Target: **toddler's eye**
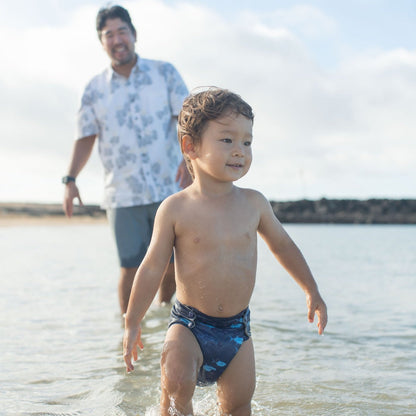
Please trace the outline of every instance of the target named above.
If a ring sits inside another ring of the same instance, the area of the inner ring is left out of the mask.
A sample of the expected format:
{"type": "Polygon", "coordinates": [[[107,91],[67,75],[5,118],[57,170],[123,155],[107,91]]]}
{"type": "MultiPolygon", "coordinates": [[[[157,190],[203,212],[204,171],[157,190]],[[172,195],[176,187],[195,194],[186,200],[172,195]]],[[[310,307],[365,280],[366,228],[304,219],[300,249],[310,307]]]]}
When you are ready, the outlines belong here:
{"type": "Polygon", "coordinates": [[[252,142],[251,141],[247,141],[243,143],[245,144],[244,145],[248,147],[251,146],[252,142]]]}
{"type": "Polygon", "coordinates": [[[232,140],[229,138],[225,138],[221,140],[225,143],[232,143],[232,140]]]}

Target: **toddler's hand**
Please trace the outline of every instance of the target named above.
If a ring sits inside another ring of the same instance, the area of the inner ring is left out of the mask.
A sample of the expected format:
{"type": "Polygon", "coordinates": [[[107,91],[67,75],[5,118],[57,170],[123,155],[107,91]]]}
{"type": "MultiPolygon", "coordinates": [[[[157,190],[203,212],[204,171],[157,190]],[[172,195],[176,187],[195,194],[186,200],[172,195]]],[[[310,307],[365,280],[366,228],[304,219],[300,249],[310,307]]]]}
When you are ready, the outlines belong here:
{"type": "Polygon", "coordinates": [[[319,334],[322,335],[327,324],[327,308],[322,298],[318,292],[312,295],[307,295],[308,319],[311,324],[314,320],[315,313],[318,317],[318,321],[317,325],[319,334]]]}
{"type": "Polygon", "coordinates": [[[137,347],[143,350],[144,346],[141,340],[141,327],[140,324],[137,328],[133,329],[125,329],[123,341],[123,356],[126,367],[127,372],[130,372],[134,370],[134,367],[132,363],[132,356],[134,361],[137,361],[138,357],[137,347]]]}

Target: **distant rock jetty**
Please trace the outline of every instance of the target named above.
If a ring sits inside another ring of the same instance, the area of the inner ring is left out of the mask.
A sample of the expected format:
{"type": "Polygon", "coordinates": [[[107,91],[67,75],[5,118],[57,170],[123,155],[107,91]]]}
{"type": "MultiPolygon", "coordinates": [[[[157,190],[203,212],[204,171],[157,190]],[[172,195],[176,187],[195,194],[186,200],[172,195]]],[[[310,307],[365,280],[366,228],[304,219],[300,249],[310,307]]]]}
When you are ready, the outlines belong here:
{"type": "Polygon", "coordinates": [[[416,224],[416,200],[412,199],[371,199],[367,200],[345,199],[328,199],[324,198],[319,200],[301,200],[290,202],[271,202],[274,212],[281,222],[286,223],[323,223],[346,224],[416,224]]]}
{"type": "MultiPolygon", "coordinates": [[[[324,198],[319,200],[302,200],[281,202],[271,201],[274,213],[282,223],[323,223],[346,224],[416,224],[416,199],[371,199],[367,200],[345,199],[328,199],[324,198]]],[[[0,217],[4,222],[8,219],[31,218],[45,219],[52,218],[64,218],[61,204],[15,203],[0,203],[0,217]]],[[[105,219],[105,212],[97,205],[88,205],[81,207],[75,206],[73,216],[78,218],[99,219],[105,219]]]]}

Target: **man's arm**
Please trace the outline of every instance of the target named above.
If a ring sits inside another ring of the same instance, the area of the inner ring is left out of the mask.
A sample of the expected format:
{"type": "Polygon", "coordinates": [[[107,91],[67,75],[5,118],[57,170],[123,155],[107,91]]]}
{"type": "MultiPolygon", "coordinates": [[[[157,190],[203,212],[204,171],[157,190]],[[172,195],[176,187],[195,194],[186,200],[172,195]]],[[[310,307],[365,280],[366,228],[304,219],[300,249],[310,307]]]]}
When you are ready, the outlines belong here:
{"type": "Polygon", "coordinates": [[[186,166],[186,164],[184,160],[182,160],[182,161],[178,168],[176,176],[176,182],[179,182],[180,187],[183,189],[192,184],[192,178],[186,166]]]}
{"type": "MultiPolygon", "coordinates": [[[[97,135],[91,135],[75,141],[71,159],[67,175],[76,178],[89,159],[90,158],[95,141],[97,135]]],[[[80,195],[79,190],[75,182],[70,181],[65,185],[65,189],[63,203],[63,209],[67,217],[71,217],[73,213],[73,201],[76,197],[79,201],[80,205],[82,205],[82,201],[80,195]]]]}

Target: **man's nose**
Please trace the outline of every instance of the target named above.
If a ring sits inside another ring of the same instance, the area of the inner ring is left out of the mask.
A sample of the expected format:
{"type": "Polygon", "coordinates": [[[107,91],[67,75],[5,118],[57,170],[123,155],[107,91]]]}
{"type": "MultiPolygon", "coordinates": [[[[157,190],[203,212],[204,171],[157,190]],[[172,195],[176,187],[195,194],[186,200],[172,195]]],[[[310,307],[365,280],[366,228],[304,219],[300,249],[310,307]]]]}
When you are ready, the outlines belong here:
{"type": "Polygon", "coordinates": [[[121,35],[117,34],[115,34],[113,38],[113,44],[117,44],[121,43],[121,37],[122,39],[121,35]]]}

